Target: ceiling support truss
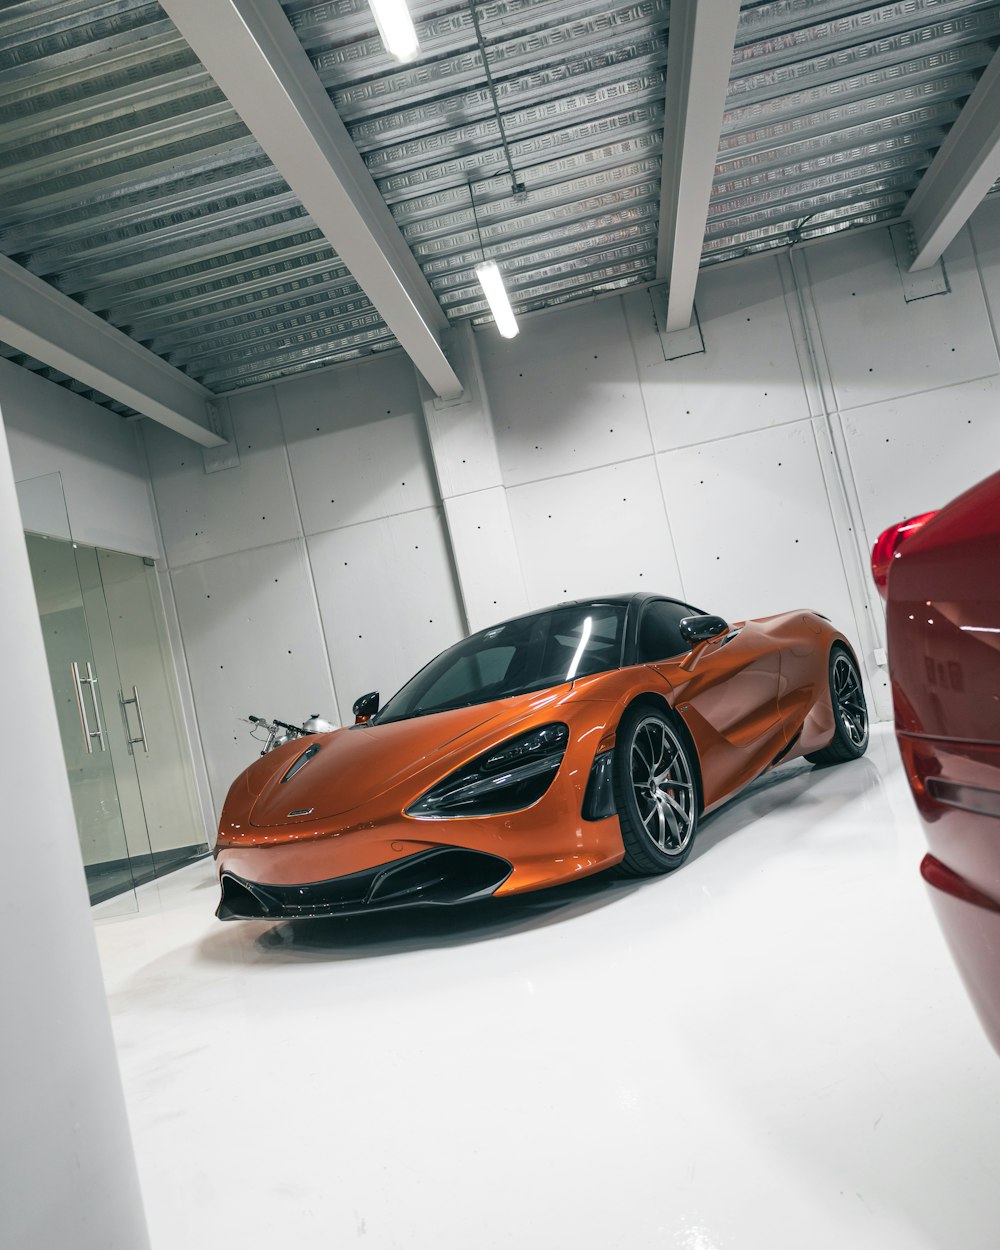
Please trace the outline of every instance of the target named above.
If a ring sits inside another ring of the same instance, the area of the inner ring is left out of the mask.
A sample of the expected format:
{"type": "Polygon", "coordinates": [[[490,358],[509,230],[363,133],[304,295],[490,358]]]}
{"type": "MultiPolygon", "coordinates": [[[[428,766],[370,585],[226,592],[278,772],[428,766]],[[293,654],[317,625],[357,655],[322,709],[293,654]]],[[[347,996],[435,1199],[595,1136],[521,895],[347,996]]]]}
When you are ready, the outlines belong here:
{"type": "Polygon", "coordinates": [[[1000,52],[996,52],[987,66],[961,112],[909,200],[903,214],[912,229],[915,255],[910,267],[911,271],[924,270],[934,265],[1000,176],[1000,52]]]}
{"type": "Polygon", "coordinates": [[[344,125],[277,0],[164,0],[163,7],[209,72],[433,390],[442,398],[456,398],[462,387],[439,342],[448,322],[344,125]]]}
{"type": "Polygon", "coordinates": [[[210,391],[90,311],[8,258],[0,256],[0,340],[101,392],[206,447],[221,446],[225,440],[210,429],[209,404],[213,397],[210,391]]]}
{"type": "Polygon", "coordinates": [[[681,331],[690,325],[727,92],[741,0],[672,0],[668,44],[658,249],[656,274],[668,283],[666,332],[681,331]]]}

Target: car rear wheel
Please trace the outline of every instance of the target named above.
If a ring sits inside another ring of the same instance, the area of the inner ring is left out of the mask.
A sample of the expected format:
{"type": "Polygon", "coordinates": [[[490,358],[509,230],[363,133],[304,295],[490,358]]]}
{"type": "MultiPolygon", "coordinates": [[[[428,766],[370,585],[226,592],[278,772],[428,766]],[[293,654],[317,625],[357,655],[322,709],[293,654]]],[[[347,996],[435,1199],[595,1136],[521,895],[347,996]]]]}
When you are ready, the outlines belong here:
{"type": "Polygon", "coordinates": [[[830,694],[836,725],[833,738],[827,747],[806,756],[808,761],[819,764],[830,764],[847,762],[863,755],[867,748],[869,736],[869,724],[867,707],[860,675],[853,659],[842,645],[832,647],[829,663],[830,694]]]}
{"type": "Polygon", "coordinates": [[[618,869],[626,876],[648,876],[668,873],[683,864],[692,847],[698,821],[698,793],[689,749],[682,734],[667,715],[657,708],[641,705],[625,714],[617,730],[614,764],[614,789],[626,856],[618,869]]]}

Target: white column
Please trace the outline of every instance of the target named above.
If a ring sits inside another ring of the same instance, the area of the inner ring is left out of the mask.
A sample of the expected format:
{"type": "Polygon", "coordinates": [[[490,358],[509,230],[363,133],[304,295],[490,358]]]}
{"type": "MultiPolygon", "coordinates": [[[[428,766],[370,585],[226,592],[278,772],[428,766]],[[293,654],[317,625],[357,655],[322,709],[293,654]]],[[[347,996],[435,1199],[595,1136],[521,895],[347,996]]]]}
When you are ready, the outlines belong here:
{"type": "Polygon", "coordinates": [[[0,902],[0,1246],[18,1250],[145,1250],[148,1239],[55,711],[3,424],[0,418],[0,660],[3,672],[3,706],[0,712],[0,775],[3,779],[2,876],[0,902]]]}
{"type": "Polygon", "coordinates": [[[464,388],[461,396],[454,400],[440,400],[418,376],[428,436],[444,511],[463,605],[470,633],[528,610],[528,602],[497,451],[491,414],[473,329],[468,322],[443,335],[442,345],[464,388]]]}

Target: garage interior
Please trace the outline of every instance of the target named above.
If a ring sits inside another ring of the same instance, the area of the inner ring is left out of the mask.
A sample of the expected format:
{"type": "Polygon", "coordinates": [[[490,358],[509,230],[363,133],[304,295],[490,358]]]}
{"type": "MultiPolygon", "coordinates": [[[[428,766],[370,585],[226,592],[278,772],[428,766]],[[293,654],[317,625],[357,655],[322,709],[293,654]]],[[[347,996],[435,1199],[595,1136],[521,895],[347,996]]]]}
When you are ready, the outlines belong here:
{"type": "Polygon", "coordinates": [[[996,1250],[1000,1094],[995,1060],[964,995],[916,873],[924,842],[893,739],[883,606],[869,574],[870,546],[890,523],[943,505],[1000,463],[1000,4],[963,0],[611,0],[413,1],[417,56],[403,63],[386,51],[367,0],[21,0],[0,7],[0,518],[6,535],[0,628],[9,656],[4,782],[12,799],[0,969],[12,1011],[0,1084],[9,1126],[0,1135],[0,1244],[13,1250],[286,1245],[627,1247],[996,1250]],[[503,902],[318,922],[217,924],[211,848],[228,786],[257,754],[248,714],[349,723],[359,694],[392,691],[462,635],[550,603],[640,589],[670,594],[734,621],[807,607],[835,621],[860,658],[874,730],[866,758],[831,770],[787,763],[709,819],[681,872],[639,883],[601,877],[503,902]],[[502,337],[476,267],[499,265],[519,331],[502,337]]]}

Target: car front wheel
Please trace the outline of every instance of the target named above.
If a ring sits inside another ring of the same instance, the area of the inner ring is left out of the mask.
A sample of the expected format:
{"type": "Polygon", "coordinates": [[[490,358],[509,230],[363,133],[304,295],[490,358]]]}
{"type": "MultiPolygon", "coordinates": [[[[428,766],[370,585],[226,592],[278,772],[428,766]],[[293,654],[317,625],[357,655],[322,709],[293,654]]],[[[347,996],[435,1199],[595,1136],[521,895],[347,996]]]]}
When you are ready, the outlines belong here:
{"type": "Polygon", "coordinates": [[[619,871],[628,876],[648,876],[668,873],[683,864],[691,850],[698,822],[698,796],[694,770],[685,737],[669,716],[657,708],[642,704],[626,713],[617,729],[614,765],[614,787],[625,852],[619,871]]]}

